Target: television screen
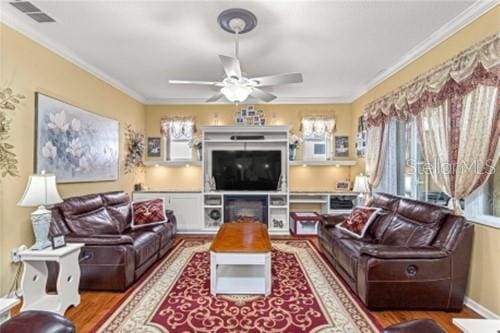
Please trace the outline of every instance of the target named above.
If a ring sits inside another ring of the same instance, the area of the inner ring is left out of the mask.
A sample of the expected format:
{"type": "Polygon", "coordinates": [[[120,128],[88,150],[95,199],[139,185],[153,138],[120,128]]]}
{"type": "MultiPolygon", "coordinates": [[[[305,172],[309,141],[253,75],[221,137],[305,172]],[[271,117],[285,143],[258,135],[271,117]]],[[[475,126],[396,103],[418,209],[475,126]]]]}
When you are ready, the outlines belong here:
{"type": "Polygon", "coordinates": [[[212,151],[212,174],[215,180],[217,190],[234,191],[276,191],[281,171],[281,151],[212,151]]]}

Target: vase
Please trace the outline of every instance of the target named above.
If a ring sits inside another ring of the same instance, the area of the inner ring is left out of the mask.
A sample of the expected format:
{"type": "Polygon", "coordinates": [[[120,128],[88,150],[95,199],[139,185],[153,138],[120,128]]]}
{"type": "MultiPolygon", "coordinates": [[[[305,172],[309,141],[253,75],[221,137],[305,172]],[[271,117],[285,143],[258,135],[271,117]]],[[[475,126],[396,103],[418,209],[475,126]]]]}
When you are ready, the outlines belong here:
{"type": "Polygon", "coordinates": [[[296,160],[296,155],[297,147],[293,146],[290,146],[289,149],[289,160],[292,161],[296,160]]]}
{"type": "Polygon", "coordinates": [[[203,149],[199,148],[197,149],[196,150],[196,156],[198,161],[202,161],[202,150],[203,149]]]}

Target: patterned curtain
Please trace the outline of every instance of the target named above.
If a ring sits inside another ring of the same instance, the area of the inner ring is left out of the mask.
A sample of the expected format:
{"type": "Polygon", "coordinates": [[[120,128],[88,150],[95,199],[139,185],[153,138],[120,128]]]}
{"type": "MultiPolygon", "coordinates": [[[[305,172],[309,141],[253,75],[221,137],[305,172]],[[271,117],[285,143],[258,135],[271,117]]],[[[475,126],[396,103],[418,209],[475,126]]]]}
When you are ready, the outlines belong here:
{"type": "Polygon", "coordinates": [[[388,127],[386,123],[382,123],[377,126],[371,126],[367,129],[365,170],[368,176],[369,183],[372,189],[378,186],[382,178],[384,167],[386,152],[387,149],[388,127]]]}
{"type": "Polygon", "coordinates": [[[496,86],[477,85],[470,91],[466,90],[467,94],[462,94],[455,89],[453,94],[440,105],[426,107],[423,112],[418,113],[416,118],[423,155],[426,163],[426,171],[430,172],[433,180],[445,194],[451,197],[449,204],[456,214],[463,214],[458,200],[468,196],[484,183],[493,171],[498,159],[497,149],[500,132],[500,108],[497,82],[496,86]]]}
{"type": "Polygon", "coordinates": [[[500,64],[500,32],[484,40],[464,51],[428,72],[421,75],[388,94],[368,104],[365,109],[365,116],[369,126],[385,122],[392,117],[400,119],[404,119],[408,118],[409,114],[414,114],[422,110],[421,101],[427,99],[429,95],[436,94],[445,89],[451,82],[460,85],[471,77],[478,74],[478,71],[489,72],[497,72],[500,64]]]}

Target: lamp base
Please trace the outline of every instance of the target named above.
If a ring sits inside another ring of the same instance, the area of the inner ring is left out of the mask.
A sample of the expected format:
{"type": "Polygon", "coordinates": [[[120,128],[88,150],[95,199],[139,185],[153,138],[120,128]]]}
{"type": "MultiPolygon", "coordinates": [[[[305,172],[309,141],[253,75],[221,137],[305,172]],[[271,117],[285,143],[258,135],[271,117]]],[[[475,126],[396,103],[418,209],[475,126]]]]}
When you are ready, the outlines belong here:
{"type": "Polygon", "coordinates": [[[30,249],[35,250],[41,250],[51,246],[51,242],[48,238],[49,229],[52,215],[50,211],[46,209],[41,205],[36,211],[31,214],[31,219],[36,242],[30,249]]]}

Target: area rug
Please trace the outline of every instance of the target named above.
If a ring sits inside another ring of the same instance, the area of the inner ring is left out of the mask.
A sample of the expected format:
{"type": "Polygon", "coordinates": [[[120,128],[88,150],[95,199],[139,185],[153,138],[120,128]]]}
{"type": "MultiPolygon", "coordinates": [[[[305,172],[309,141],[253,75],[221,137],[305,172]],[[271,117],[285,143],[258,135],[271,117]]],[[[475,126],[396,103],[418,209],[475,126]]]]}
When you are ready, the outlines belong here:
{"type": "Polygon", "coordinates": [[[379,332],[382,327],[343,283],[312,243],[307,240],[288,240],[272,241],[272,293],[268,296],[219,295],[215,297],[210,294],[209,240],[185,240],[180,242],[162,262],[153,269],[95,328],[94,332],[208,332],[212,333],[231,332],[323,332],[379,332]]]}

